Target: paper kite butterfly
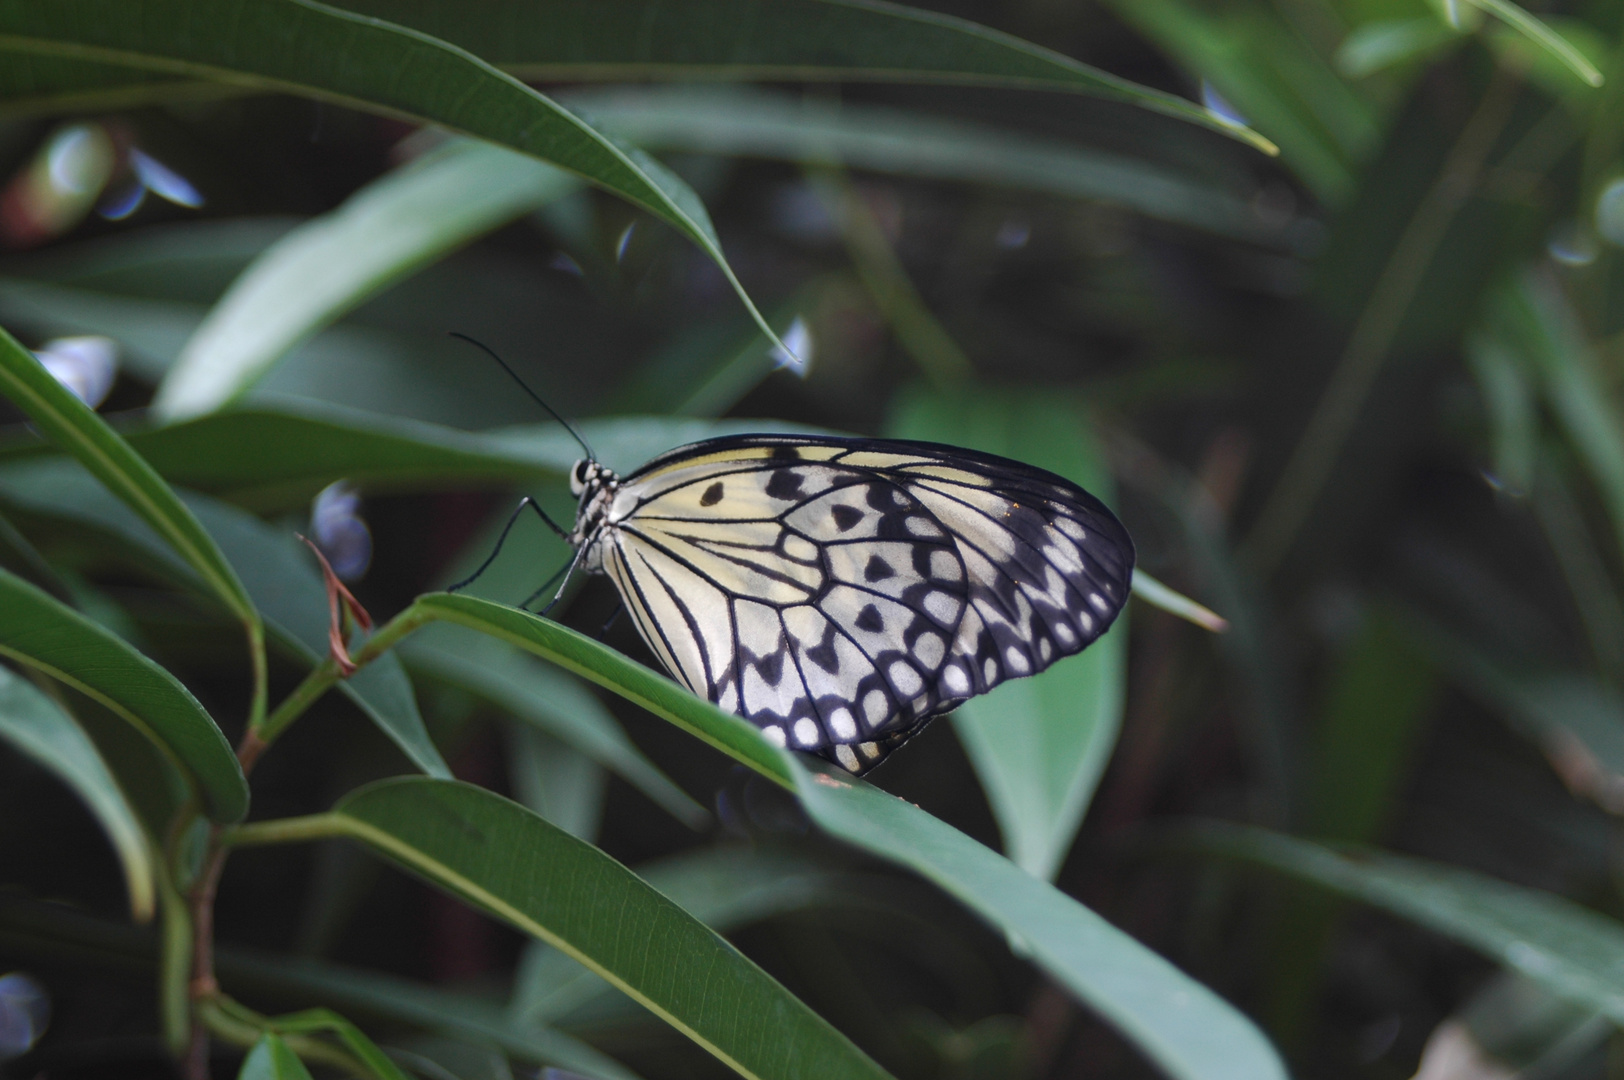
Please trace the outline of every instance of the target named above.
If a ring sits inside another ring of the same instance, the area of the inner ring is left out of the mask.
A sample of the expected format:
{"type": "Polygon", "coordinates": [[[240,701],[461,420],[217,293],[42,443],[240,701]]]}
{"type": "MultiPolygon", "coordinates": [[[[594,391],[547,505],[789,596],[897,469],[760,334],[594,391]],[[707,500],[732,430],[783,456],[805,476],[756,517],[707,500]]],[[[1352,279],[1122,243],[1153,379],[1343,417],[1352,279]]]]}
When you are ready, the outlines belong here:
{"type": "Polygon", "coordinates": [[[999,457],[930,443],[813,436],[748,435],[713,439],[671,450],[623,478],[587,457],[574,465],[570,483],[580,502],[570,541],[581,569],[610,576],[644,640],[672,674],[692,691],[751,721],[778,745],[821,754],[854,773],[866,771],[936,716],[1010,678],[1031,675],[1088,646],[1109,628],[1127,599],[1135,552],[1125,528],[1099,500],[1058,475],[999,457]]]}

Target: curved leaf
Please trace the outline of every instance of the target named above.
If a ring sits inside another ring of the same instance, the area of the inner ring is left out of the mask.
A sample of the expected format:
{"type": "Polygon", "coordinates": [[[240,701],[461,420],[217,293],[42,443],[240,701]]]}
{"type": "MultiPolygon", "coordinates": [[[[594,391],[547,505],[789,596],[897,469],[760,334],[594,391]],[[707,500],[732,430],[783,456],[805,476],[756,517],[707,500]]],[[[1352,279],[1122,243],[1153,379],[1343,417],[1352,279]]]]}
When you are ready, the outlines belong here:
{"type": "Polygon", "coordinates": [[[401,619],[405,625],[438,619],[455,622],[507,640],[583,676],[670,721],[800,795],[809,814],[822,828],[850,843],[921,873],[1019,942],[1039,966],[1108,1019],[1172,1076],[1187,1080],[1284,1080],[1285,1069],[1267,1039],[1244,1017],[1216,995],[1079,904],[982,845],[904,801],[834,771],[808,769],[807,759],[768,743],[754,726],[692,695],[671,680],[574,631],[520,611],[461,595],[433,594],[420,597],[401,619]]]}
{"type": "Polygon", "coordinates": [[[247,810],[248,790],[236,758],[220,729],[191,693],[175,678],[118,637],[20,579],[0,569],[0,654],[36,668],[92,697],[144,733],[192,779],[211,818],[222,823],[240,820],[247,810]]]}
{"type": "MultiPolygon", "coordinates": [[[[744,1076],[784,1078],[886,1077],[885,1073],[847,1039],[716,934],[596,848],[574,838],[518,804],[470,784],[414,778],[382,781],[345,797],[330,814],[307,820],[312,827],[359,840],[419,875],[577,958],[744,1076]]],[[[274,821],[242,832],[243,838],[280,825],[274,821]]]]}
{"type": "Polygon", "coordinates": [[[33,356],[4,331],[0,329],[0,391],[20,408],[55,442],[79,460],[87,470],[136,513],[184,559],[229,610],[257,633],[259,617],[235,573],[217,546],[153,468],[95,414],[55,380],[33,356]]]}
{"type": "MultiPolygon", "coordinates": [[[[681,231],[710,255],[762,329],[777,341],[727,264],[705,208],[690,188],[650,157],[611,141],[553,101],[468,52],[426,34],[307,0],[237,0],[219,5],[190,0],[146,0],[135,19],[123,0],[61,0],[50,5],[0,4],[0,47],[41,55],[90,59],[307,96],[449,127],[549,161],[644,208],[681,231]]],[[[185,404],[192,413],[213,405],[199,397],[185,404]]],[[[171,418],[188,414],[177,402],[168,409],[171,418]]]]}
{"type": "Polygon", "coordinates": [[[1036,135],[913,111],[846,102],[835,104],[743,87],[652,86],[561,92],[559,99],[609,132],[649,149],[762,157],[825,165],[832,159],[854,168],[892,174],[1015,188],[1065,197],[1102,200],[1126,206],[1146,215],[1229,236],[1280,245],[1281,230],[1265,224],[1242,193],[1152,162],[1036,135]]]}
{"type": "Polygon", "coordinates": [[[578,188],[578,180],[531,157],[478,141],[459,140],[366,186],[335,210],[299,226],[261,254],[208,313],[161,384],[152,406],[161,420],[209,412],[243,393],[291,348],[396,279],[483,234],[578,188]]]}
{"type": "Polygon", "coordinates": [[[134,919],[146,922],[154,911],[155,891],[152,852],[137,817],[93,743],[67,713],[42,692],[4,667],[0,667],[0,739],[13,745],[70,786],[100,822],[122,866],[134,919]]]}
{"type": "MultiPolygon", "coordinates": [[[[639,866],[636,872],[664,895],[719,933],[785,913],[820,907],[856,907],[866,915],[895,918],[895,912],[874,900],[877,891],[859,875],[836,870],[786,852],[732,846],[697,850],[639,866]]],[[[560,952],[533,941],[521,959],[508,1014],[513,1020],[534,1023],[564,1016],[600,994],[611,992],[608,984],[560,952]]]]}
{"type": "Polygon", "coordinates": [[[601,702],[572,679],[486,637],[472,634],[451,639],[423,632],[400,647],[409,665],[494,703],[616,773],[691,828],[702,829],[710,820],[710,815],[639,750],[601,702]]]}
{"type": "MultiPolygon", "coordinates": [[[[674,8],[654,0],[618,0],[582,5],[563,0],[511,0],[507,3],[457,7],[412,0],[349,0],[340,6],[440,36],[525,79],[536,81],[691,79],[942,83],[1074,92],[1121,100],[1237,137],[1271,154],[1275,148],[1266,139],[1186,100],[1129,81],[1002,32],[941,13],[869,0],[776,0],[767,19],[764,0],[691,0],[674,8]]],[[[230,88],[174,73],[23,51],[0,66],[0,107],[22,112],[106,108],[227,93],[230,88]]]]}
{"type": "Polygon", "coordinates": [[[1176,834],[1174,843],[1208,853],[1258,864],[1387,910],[1465,944],[1569,1000],[1597,1008],[1616,1022],[1624,1022],[1624,925],[1556,895],[1511,884],[1456,867],[1359,848],[1334,848],[1262,829],[1207,822],[1176,834]]]}
{"type": "MultiPolygon", "coordinates": [[[[213,414],[164,427],[129,430],[127,441],[173,483],[255,504],[282,506],[301,504],[326,485],[343,478],[373,490],[464,488],[471,486],[517,486],[562,478],[581,455],[580,445],[557,424],[529,425],[480,433],[340,407],[310,400],[298,400],[213,414]]],[[[758,432],[811,432],[825,430],[770,420],[713,420],[651,416],[588,420],[577,425],[603,463],[624,472],[675,446],[723,434],[758,432]]],[[[53,450],[33,440],[0,442],[0,462],[45,457],[53,450]]]]}
{"type": "Polygon", "coordinates": [[[245,1058],[237,1080],[311,1080],[311,1075],[293,1051],[283,1040],[273,1033],[266,1033],[254,1046],[245,1058]]]}
{"type": "Polygon", "coordinates": [[[946,14],[875,0],[690,0],[674,5],[651,0],[598,0],[588,5],[559,0],[517,0],[478,6],[445,5],[426,0],[345,0],[345,8],[402,23],[453,42],[526,79],[561,81],[597,79],[721,78],[725,79],[894,81],[1018,87],[1080,93],[1124,101],[1268,147],[1265,140],[1184,99],[1134,83],[1000,31],[946,14]]]}

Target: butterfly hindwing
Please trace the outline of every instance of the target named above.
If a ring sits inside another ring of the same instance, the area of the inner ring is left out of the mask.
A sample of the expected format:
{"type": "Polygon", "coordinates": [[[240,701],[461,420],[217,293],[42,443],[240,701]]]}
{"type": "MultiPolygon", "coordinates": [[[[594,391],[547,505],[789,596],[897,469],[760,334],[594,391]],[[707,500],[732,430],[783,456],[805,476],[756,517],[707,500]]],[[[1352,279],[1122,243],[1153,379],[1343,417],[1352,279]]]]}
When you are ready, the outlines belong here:
{"type": "Polygon", "coordinates": [[[667,667],[698,694],[750,719],[780,744],[823,753],[854,772],[870,767],[940,712],[1011,677],[1031,674],[1084,647],[1104,632],[1126,599],[1134,552],[1125,531],[1105,507],[1081,489],[1054,475],[1004,459],[930,444],[822,437],[744,436],[695,444],[661,456],[621,482],[601,533],[593,538],[642,635],[667,667]]]}

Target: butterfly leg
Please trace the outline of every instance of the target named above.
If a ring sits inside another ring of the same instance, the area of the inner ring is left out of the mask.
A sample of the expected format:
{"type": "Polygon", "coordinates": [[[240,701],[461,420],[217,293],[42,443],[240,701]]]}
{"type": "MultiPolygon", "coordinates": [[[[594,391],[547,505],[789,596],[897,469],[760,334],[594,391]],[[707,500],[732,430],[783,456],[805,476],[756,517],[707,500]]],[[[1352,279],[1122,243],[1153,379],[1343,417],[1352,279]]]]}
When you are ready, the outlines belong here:
{"type": "Polygon", "coordinates": [[[625,603],[617,601],[616,607],[602,626],[598,635],[599,640],[605,638],[609,632],[625,611],[625,603]]]}
{"type": "Polygon", "coordinates": [[[525,496],[516,507],[502,531],[492,551],[472,575],[448,587],[447,592],[456,592],[471,584],[481,576],[497,558],[511,530],[524,510],[528,507],[534,511],[548,527],[554,531],[560,538],[568,540],[568,534],[551,519],[530,496],[525,496]]]}
{"type": "Polygon", "coordinates": [[[531,602],[551,585],[552,581],[562,577],[557,591],[550,602],[537,614],[545,617],[560,601],[568,584],[569,578],[571,573],[579,562],[585,550],[585,546],[577,549],[574,556],[561,572],[557,574],[527,599],[525,605],[531,602]]]}

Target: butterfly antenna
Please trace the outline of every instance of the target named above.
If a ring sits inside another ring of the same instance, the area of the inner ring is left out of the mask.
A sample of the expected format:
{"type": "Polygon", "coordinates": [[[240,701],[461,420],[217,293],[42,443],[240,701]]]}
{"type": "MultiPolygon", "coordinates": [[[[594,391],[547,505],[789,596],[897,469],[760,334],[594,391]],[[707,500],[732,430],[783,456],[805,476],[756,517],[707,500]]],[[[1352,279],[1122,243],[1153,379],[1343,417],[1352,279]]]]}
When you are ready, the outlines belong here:
{"type": "Polygon", "coordinates": [[[451,331],[448,336],[464,341],[482,350],[506,372],[533,401],[563,426],[582,447],[588,459],[596,461],[596,457],[590,447],[574,427],[533,391],[515,371],[493,350],[478,340],[459,332],[451,331]]]}

